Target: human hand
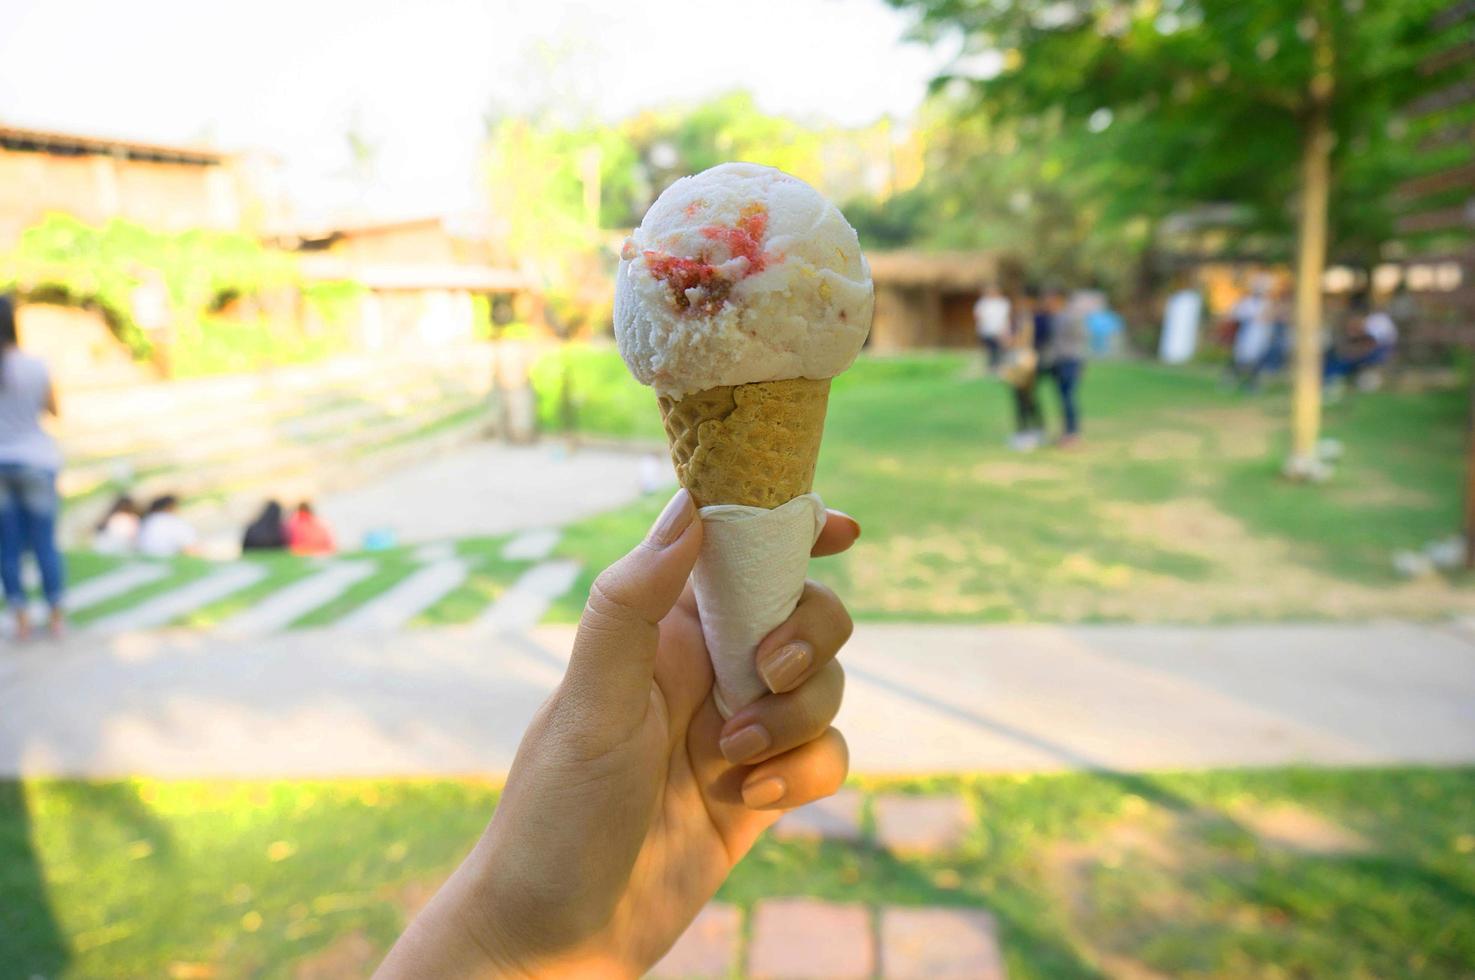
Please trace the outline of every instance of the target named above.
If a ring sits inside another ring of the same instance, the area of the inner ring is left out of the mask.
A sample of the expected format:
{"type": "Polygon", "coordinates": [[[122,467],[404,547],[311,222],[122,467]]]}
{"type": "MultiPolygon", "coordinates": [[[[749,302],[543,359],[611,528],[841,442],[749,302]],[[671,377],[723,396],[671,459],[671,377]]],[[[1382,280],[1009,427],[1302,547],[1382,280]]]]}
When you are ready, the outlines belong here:
{"type": "MultiPolygon", "coordinates": [[[[598,576],[581,619],[567,673],[525,733],[491,824],[471,854],[402,937],[379,972],[388,976],[640,976],[666,952],[762,833],[785,810],[833,794],[849,768],[846,742],[830,724],[840,708],[844,674],[834,657],[851,632],[850,618],[833,592],[809,581],[794,614],[759,644],[756,665],[772,692],[724,722],[713,701],[713,676],[689,579],[700,548],[702,527],[689,494],[679,490],[641,544],[598,576]]],[[[831,511],[813,554],[833,554],[846,550],[860,534],[856,521],[831,511]]]]}

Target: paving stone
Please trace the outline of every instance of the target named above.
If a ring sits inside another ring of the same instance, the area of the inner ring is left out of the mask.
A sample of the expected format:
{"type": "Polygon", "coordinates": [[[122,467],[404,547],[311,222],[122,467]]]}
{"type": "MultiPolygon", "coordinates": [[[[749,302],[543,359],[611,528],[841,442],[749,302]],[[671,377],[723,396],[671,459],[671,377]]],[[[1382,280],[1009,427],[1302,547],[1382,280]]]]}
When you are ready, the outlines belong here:
{"type": "Polygon", "coordinates": [[[554,601],[568,591],[576,580],[581,567],[578,561],[558,560],[540,564],[527,571],[499,597],[478,621],[478,627],[503,632],[514,632],[526,630],[538,624],[554,601]]]}
{"type": "Polygon", "coordinates": [[[749,977],[758,980],[865,980],[874,974],[876,959],[869,912],[864,906],[830,903],[807,899],[775,899],[761,902],[754,911],[753,933],[748,956],[749,977]]]}
{"type": "Polygon", "coordinates": [[[504,546],[501,557],[512,560],[540,561],[548,556],[561,539],[561,531],[553,528],[527,530],[516,536],[504,546]]]}
{"type": "Polygon", "coordinates": [[[256,583],[268,573],[264,567],[251,561],[225,565],[204,577],[144,601],[140,604],[94,621],[88,628],[98,632],[116,632],[147,629],[166,625],[177,618],[256,583]]]}
{"type": "Polygon", "coordinates": [[[985,911],[969,909],[887,907],[881,912],[881,977],[885,980],[1004,980],[1006,974],[997,938],[997,928],[993,917],[985,911]]]}
{"type": "Polygon", "coordinates": [[[967,801],[958,796],[920,796],[884,795],[876,798],[873,804],[877,839],[882,846],[898,854],[934,855],[959,850],[975,820],[967,801]]]}
{"type": "Polygon", "coordinates": [[[863,795],[860,791],[848,789],[786,813],[770,832],[779,840],[821,840],[858,841],[862,838],[861,815],[863,795]]]}
{"type": "Polygon", "coordinates": [[[470,572],[466,562],[454,559],[424,566],[385,592],[377,596],[339,620],[335,625],[343,629],[367,632],[383,632],[401,628],[411,619],[460,585],[470,572]]]}
{"type": "Polygon", "coordinates": [[[284,629],[297,619],[335,599],[355,583],[371,575],[377,567],[373,562],[337,562],[327,564],[319,571],[279,590],[218,626],[222,631],[238,635],[264,635],[284,629]]]}
{"type": "Polygon", "coordinates": [[[741,912],[737,907],[713,902],[703,909],[687,930],[649,975],[657,980],[692,980],[696,978],[726,978],[735,973],[741,933],[741,912]]]}

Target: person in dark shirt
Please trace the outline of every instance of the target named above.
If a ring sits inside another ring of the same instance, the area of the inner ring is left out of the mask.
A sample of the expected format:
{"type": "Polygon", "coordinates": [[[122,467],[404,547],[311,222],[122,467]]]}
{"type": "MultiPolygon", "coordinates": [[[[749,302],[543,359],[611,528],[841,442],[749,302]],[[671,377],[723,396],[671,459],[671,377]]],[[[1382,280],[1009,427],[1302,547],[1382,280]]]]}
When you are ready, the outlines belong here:
{"type": "Polygon", "coordinates": [[[284,550],[288,545],[287,535],[283,520],[283,506],[273,499],[267,503],[260,514],[245,530],[243,541],[243,550],[284,550]]]}

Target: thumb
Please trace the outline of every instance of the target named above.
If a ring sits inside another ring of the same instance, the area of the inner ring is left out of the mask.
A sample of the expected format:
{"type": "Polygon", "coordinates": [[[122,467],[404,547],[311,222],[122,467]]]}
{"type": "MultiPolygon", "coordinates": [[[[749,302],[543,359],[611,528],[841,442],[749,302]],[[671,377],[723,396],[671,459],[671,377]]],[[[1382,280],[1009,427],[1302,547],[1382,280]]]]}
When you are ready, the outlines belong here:
{"type": "Polygon", "coordinates": [[[627,731],[642,719],[649,701],[660,623],[681,595],[700,551],[701,527],[691,495],[683,488],[671,499],[640,545],[603,571],[594,582],[577,631],[570,662],[562,686],[563,693],[581,707],[584,719],[627,731]]]}

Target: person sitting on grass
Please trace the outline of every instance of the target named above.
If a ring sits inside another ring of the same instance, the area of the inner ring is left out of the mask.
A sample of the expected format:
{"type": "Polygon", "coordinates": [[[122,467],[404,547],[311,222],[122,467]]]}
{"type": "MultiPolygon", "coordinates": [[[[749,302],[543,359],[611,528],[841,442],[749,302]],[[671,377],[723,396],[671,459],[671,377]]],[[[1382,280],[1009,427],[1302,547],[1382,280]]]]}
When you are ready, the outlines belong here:
{"type": "MultiPolygon", "coordinates": [[[[688,491],[677,492],[641,543],[596,578],[579,624],[566,674],[523,737],[495,813],[472,852],[406,930],[377,972],[381,978],[502,976],[621,978],[642,976],[661,959],[764,831],[786,811],[837,792],[849,768],[844,738],[831,725],[842,702],[843,674],[835,655],[851,633],[851,620],[834,592],[810,581],[792,615],[759,644],[754,660],[770,693],[724,721],[713,698],[713,676],[689,579],[701,547],[704,530],[688,491]]],[[[848,549],[860,534],[855,520],[831,511],[813,548],[816,556],[848,549]]]]}
{"type": "Polygon", "coordinates": [[[141,517],[138,506],[129,495],[123,494],[116,499],[103,519],[96,525],[92,545],[94,551],[101,554],[114,555],[125,554],[135,550],[141,517]]]}
{"type": "Polygon", "coordinates": [[[198,535],[194,528],[178,514],[178,497],[167,493],[151,503],[140,525],[137,545],[139,553],[152,557],[171,557],[182,554],[193,554],[197,551],[198,535]]]}
{"type": "Polygon", "coordinates": [[[291,552],[298,555],[326,555],[335,552],[334,539],[328,527],[315,513],[310,503],[305,501],[299,504],[286,527],[286,536],[291,552]]]}
{"type": "Polygon", "coordinates": [[[1346,336],[1341,345],[1330,348],[1326,354],[1324,364],[1324,379],[1328,381],[1349,380],[1357,383],[1369,370],[1385,363],[1393,354],[1398,336],[1397,326],[1389,314],[1381,308],[1371,310],[1366,296],[1361,296],[1353,301],[1346,336]]]}
{"type": "Polygon", "coordinates": [[[284,509],[277,500],[269,500],[260,514],[245,530],[242,545],[243,551],[282,550],[288,548],[288,537],[284,521],[284,509]]]}

